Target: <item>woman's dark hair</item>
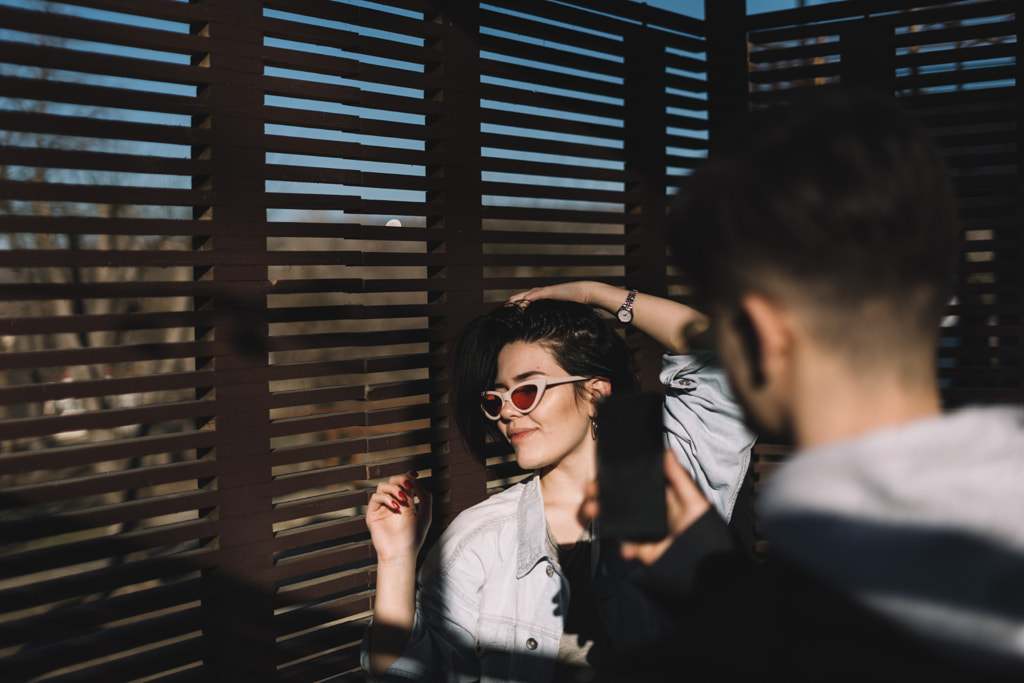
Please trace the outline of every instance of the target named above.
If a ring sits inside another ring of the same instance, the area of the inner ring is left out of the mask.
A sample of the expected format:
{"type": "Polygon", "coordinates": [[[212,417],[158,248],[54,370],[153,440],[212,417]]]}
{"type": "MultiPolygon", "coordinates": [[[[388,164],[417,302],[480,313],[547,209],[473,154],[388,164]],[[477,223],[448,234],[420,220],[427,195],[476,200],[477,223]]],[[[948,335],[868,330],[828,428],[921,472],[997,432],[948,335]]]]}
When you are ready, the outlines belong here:
{"type": "MultiPolygon", "coordinates": [[[[498,355],[505,346],[515,342],[540,343],[550,350],[556,362],[570,375],[607,378],[614,392],[634,392],[640,389],[631,351],[609,321],[587,305],[566,301],[543,299],[525,305],[505,304],[476,319],[466,326],[454,346],[450,364],[453,382],[453,400],[457,424],[467,445],[475,455],[483,461],[492,449],[488,444],[505,443],[496,424],[484,416],[480,407],[481,393],[492,388],[496,377],[498,355]]],[[[573,384],[577,392],[583,392],[582,384],[573,384]]]]}

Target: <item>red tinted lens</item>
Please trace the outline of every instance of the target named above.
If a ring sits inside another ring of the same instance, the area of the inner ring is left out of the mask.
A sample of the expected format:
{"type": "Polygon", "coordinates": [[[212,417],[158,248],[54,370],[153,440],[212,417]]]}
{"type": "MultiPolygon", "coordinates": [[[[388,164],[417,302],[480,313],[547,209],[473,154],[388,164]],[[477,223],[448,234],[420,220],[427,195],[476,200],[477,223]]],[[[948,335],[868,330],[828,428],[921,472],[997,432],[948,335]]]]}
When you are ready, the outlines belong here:
{"type": "Polygon", "coordinates": [[[501,398],[495,395],[486,395],[482,397],[482,407],[485,412],[490,415],[496,417],[500,414],[503,402],[501,398]]]}
{"type": "Polygon", "coordinates": [[[535,403],[537,396],[539,387],[534,384],[526,384],[515,389],[511,395],[511,401],[516,408],[521,411],[530,409],[535,403]]]}

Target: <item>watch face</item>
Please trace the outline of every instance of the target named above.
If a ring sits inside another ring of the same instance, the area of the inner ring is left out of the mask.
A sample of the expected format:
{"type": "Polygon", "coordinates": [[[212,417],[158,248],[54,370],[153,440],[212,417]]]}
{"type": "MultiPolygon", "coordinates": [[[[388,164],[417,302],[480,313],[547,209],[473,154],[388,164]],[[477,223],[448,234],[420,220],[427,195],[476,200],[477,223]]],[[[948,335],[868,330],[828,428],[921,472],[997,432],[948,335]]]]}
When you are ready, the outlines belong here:
{"type": "Polygon", "coordinates": [[[625,324],[627,324],[631,322],[633,318],[633,314],[631,309],[621,308],[617,312],[617,316],[619,321],[625,324]]]}

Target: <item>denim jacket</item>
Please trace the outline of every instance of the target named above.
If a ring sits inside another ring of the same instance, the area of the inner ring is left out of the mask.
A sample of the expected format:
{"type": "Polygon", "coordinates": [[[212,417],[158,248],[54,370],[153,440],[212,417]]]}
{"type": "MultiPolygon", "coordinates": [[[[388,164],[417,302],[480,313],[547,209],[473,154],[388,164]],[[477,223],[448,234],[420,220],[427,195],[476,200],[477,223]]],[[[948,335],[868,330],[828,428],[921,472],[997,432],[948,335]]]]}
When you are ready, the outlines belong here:
{"type": "MultiPolygon", "coordinates": [[[[384,680],[454,681],[550,681],[558,651],[570,588],[548,546],[546,522],[538,477],[531,477],[459,514],[432,549],[419,573],[415,621],[403,655],[385,672],[384,680]]],[[[727,517],[745,472],[753,437],[743,426],[720,369],[708,353],[685,356],[665,356],[661,377],[667,386],[665,414],[666,438],[716,506],[727,517]]],[[[625,579],[630,570],[613,549],[602,549],[596,537],[592,556],[593,588],[599,612],[619,655],[641,648],[655,634],[670,628],[670,621],[625,579]]],[[[364,636],[361,662],[368,673],[368,639],[364,636]]]]}
{"type": "Polygon", "coordinates": [[[733,397],[728,381],[714,351],[699,351],[688,355],[664,355],[660,380],[666,387],[664,418],[666,440],[705,495],[727,522],[730,518],[738,493],[749,465],[751,449],[757,437],[744,425],[742,410],[733,397]]]}

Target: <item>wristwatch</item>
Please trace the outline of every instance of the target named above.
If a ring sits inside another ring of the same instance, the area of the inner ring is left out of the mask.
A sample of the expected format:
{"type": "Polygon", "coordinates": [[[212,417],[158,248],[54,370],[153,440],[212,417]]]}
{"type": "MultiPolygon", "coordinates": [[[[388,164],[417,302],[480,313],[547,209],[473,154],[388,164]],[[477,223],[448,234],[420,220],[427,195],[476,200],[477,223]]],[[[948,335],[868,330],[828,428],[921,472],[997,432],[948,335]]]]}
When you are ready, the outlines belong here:
{"type": "Polygon", "coordinates": [[[629,324],[633,318],[633,306],[634,300],[639,291],[635,289],[631,289],[622,305],[618,310],[616,314],[619,321],[624,324],[629,324]]]}

